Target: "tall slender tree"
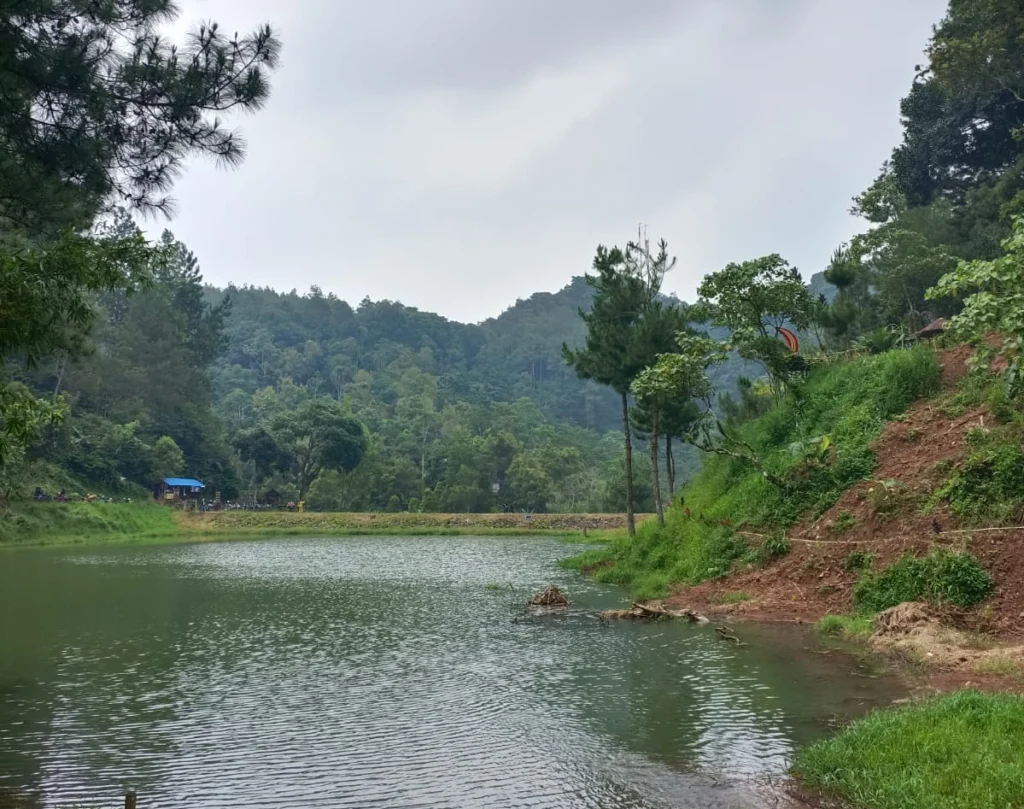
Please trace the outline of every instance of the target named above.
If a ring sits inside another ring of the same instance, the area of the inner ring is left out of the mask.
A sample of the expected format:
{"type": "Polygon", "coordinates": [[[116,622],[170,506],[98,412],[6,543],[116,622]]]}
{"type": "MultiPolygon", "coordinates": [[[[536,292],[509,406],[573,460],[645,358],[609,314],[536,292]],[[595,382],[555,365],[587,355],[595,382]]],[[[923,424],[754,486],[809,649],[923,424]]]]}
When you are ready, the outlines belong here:
{"type": "Polygon", "coordinates": [[[586,274],[586,281],[595,291],[590,311],[579,310],[587,329],[584,348],[574,350],[563,344],[563,357],[581,378],[590,379],[609,386],[621,396],[623,433],[625,446],[625,474],[627,529],[631,537],[635,532],[631,433],[629,407],[629,388],[633,379],[643,366],[637,367],[632,345],[634,328],[646,304],[647,291],[642,279],[628,270],[622,249],[598,246],[593,263],[594,274],[586,274]]]}
{"type": "Polygon", "coordinates": [[[630,536],[635,535],[635,520],[630,413],[630,386],[638,374],[655,359],[651,349],[655,342],[644,339],[644,320],[656,307],[665,275],[674,265],[675,259],[669,259],[666,242],[660,241],[657,254],[652,254],[646,241],[641,238],[636,242],[628,242],[625,250],[598,246],[593,263],[594,274],[587,274],[586,281],[595,290],[590,312],[580,311],[580,316],[588,327],[584,347],[576,351],[563,344],[563,357],[581,378],[591,379],[609,386],[620,395],[625,453],[625,476],[627,527],[630,536]]]}

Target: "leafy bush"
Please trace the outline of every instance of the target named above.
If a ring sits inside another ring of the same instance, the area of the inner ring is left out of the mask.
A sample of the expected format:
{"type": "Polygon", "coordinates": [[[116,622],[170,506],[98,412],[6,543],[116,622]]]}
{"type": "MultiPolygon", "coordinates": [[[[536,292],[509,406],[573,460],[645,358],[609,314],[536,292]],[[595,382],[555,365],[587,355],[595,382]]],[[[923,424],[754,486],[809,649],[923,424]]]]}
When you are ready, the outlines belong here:
{"type": "Polygon", "coordinates": [[[877,612],[907,601],[927,601],[935,603],[947,603],[966,608],[978,604],[988,596],[993,587],[993,581],[972,555],[964,553],[952,553],[937,549],[925,557],[904,556],[875,575],[866,576],[854,587],[854,599],[859,608],[865,611],[877,612]]]}

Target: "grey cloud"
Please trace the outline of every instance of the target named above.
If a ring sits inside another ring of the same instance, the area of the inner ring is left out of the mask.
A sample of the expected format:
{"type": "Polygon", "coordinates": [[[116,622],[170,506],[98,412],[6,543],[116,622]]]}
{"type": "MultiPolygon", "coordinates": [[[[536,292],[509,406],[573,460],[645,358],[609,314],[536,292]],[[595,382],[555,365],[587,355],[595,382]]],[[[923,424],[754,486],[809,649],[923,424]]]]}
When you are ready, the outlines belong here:
{"type": "Polygon", "coordinates": [[[944,13],[943,0],[697,3],[572,0],[389,2],[377,4],[307,0],[286,7],[271,0],[201,0],[184,9],[240,29],[266,18],[277,22],[285,42],[284,61],[269,108],[241,123],[251,145],[246,165],[230,174],[196,163],[177,188],[180,214],[170,227],[198,253],[209,280],[303,289],[314,283],[350,299],[388,297],[463,320],[480,320],[537,290],[554,290],[587,269],[596,243],[622,243],[644,221],[653,239],[664,235],[681,262],[668,285],[689,298],[702,275],[731,261],[779,251],[809,275],[821,268],[835,246],[861,226],[847,215],[850,197],[868,185],[899,136],[897,100],[906,92],[932,24],[944,13]]]}

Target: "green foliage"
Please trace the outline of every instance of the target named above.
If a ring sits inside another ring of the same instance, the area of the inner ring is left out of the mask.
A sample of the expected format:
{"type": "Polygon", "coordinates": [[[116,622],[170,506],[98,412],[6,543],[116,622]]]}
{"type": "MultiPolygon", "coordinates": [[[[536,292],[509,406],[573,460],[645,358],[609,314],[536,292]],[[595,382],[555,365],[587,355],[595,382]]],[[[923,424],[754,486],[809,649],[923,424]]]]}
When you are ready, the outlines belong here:
{"type": "Polygon", "coordinates": [[[0,383],[0,498],[7,499],[20,485],[28,446],[37,440],[47,427],[56,427],[63,421],[67,413],[65,400],[59,398],[51,403],[38,398],[24,385],[16,382],[0,383]]]}
{"type": "MultiPolygon", "coordinates": [[[[636,378],[663,353],[670,350],[677,334],[686,324],[686,314],[676,306],[665,306],[659,298],[664,276],[676,262],[668,257],[666,242],[661,241],[657,255],[652,255],[647,245],[628,243],[625,251],[598,246],[593,264],[594,274],[586,276],[587,283],[595,289],[590,311],[578,313],[587,327],[584,348],[575,349],[563,344],[563,357],[581,379],[589,379],[610,387],[621,396],[625,457],[624,480],[628,531],[631,536],[635,532],[632,450],[628,394],[636,378]]],[[[659,479],[659,419],[663,409],[677,410],[674,398],[659,388],[642,388],[650,441],[652,478],[658,523],[663,524],[662,497],[659,479]]]]}
{"type": "Polygon", "coordinates": [[[55,351],[70,351],[76,349],[97,316],[97,310],[91,305],[92,295],[120,290],[131,292],[149,280],[151,265],[163,259],[162,251],[151,248],[137,232],[128,236],[106,235],[94,237],[65,234],[59,239],[44,246],[13,246],[0,241],[0,361],[16,355],[31,366],[55,351]]]}
{"type": "Polygon", "coordinates": [[[1024,450],[1021,445],[1019,428],[1010,426],[991,430],[975,429],[968,431],[966,440],[969,450],[967,457],[960,463],[948,481],[938,490],[937,495],[948,502],[953,513],[971,522],[1003,521],[1018,518],[1024,508],[1024,450]]]}
{"type": "Polygon", "coordinates": [[[169,537],[179,534],[171,509],[148,503],[65,503],[21,501],[13,504],[0,515],[0,544],[53,544],[78,543],[94,539],[136,541],[146,538],[169,537]]]}
{"type": "Polygon", "coordinates": [[[759,564],[767,564],[788,554],[791,549],[791,544],[788,538],[782,534],[769,536],[764,538],[756,549],[754,557],[759,564]]]}
{"type": "Polygon", "coordinates": [[[650,523],[640,524],[634,541],[623,539],[587,555],[584,562],[602,580],[664,593],[672,582],[696,583],[726,574],[738,560],[761,561],[760,548],[752,552],[730,526],[748,525],[778,529],[790,525],[808,511],[821,512],[833,504],[841,492],[870,473],[876,463],[870,447],[885,423],[918,399],[938,389],[939,374],[933,353],[924,347],[859,358],[850,362],[817,368],[766,414],[738,426],[739,437],[759,454],[765,466],[785,481],[786,489],[773,485],[747,460],[726,456],[711,457],[681,493],[679,504],[668,511],[663,531],[650,523]],[[815,448],[815,462],[808,464],[805,454],[789,451],[794,443],[815,448]],[[829,445],[821,452],[824,435],[829,437],[829,445]]]}
{"type": "Polygon", "coordinates": [[[330,470],[350,472],[360,463],[367,447],[367,439],[362,425],[348,415],[338,403],[325,399],[313,399],[295,413],[282,414],[275,419],[272,429],[276,442],[284,451],[296,478],[299,499],[304,500],[309,488],[324,470],[330,470]]]}
{"type": "Polygon", "coordinates": [[[1006,362],[1006,378],[1008,389],[1016,395],[1024,391],[1024,217],[1016,217],[1012,233],[1002,244],[1004,255],[991,261],[979,260],[960,263],[954,271],[943,276],[929,293],[930,298],[963,296],[963,310],[950,320],[947,329],[954,337],[980,343],[979,357],[984,367],[994,352],[984,339],[990,332],[995,332],[1001,341],[1001,353],[1006,362]]]}
{"type": "Polygon", "coordinates": [[[696,310],[697,317],[706,317],[712,324],[729,328],[732,343],[742,357],[759,362],[764,368],[772,382],[773,389],[778,395],[792,373],[790,350],[777,338],[776,329],[791,325],[801,329],[809,325],[815,302],[801,280],[799,272],[779,256],[774,254],[740,264],[732,263],[721,270],[706,276],[698,290],[700,298],[696,310]]]}
{"type": "Polygon", "coordinates": [[[966,553],[953,553],[937,549],[924,558],[905,555],[876,574],[865,576],[854,588],[854,600],[860,610],[878,612],[904,602],[927,601],[934,603],[946,603],[965,608],[978,604],[988,596],[993,587],[993,581],[974,557],[966,553]]]}
{"type": "Polygon", "coordinates": [[[185,459],[184,454],[172,437],[162,435],[154,444],[152,450],[152,463],[154,476],[157,480],[167,477],[171,477],[182,472],[185,467],[185,459]]]}
{"type": "Polygon", "coordinates": [[[226,37],[216,24],[203,25],[180,47],[173,45],[162,29],[179,15],[171,0],[109,0],[97,8],[72,0],[30,0],[6,5],[0,16],[5,45],[0,54],[0,83],[4,88],[0,125],[5,146],[0,165],[0,185],[5,189],[0,224],[12,223],[38,233],[54,225],[84,225],[110,197],[120,197],[138,206],[167,208],[166,192],[191,154],[210,155],[230,165],[239,162],[245,147],[235,130],[226,127],[221,114],[232,109],[255,110],[268,99],[267,72],[275,66],[280,44],[265,25],[248,37],[226,37]]]}
{"type": "Polygon", "coordinates": [[[869,485],[866,494],[875,514],[884,517],[891,517],[907,509],[912,498],[912,493],[905,485],[898,481],[891,479],[885,480],[868,480],[869,485]]]}
{"type": "Polygon", "coordinates": [[[861,638],[870,636],[874,630],[872,619],[862,616],[827,615],[818,620],[816,627],[820,633],[829,636],[841,636],[849,638],[861,638]]]}
{"type": "Polygon", "coordinates": [[[844,569],[848,571],[869,571],[873,563],[873,555],[865,551],[852,551],[846,558],[844,562],[844,569]]]}
{"type": "Polygon", "coordinates": [[[983,694],[973,691],[961,691],[907,707],[877,711],[841,730],[836,736],[820,741],[798,753],[791,770],[802,783],[858,805],[886,809],[1005,809],[1024,803],[1024,758],[1020,754],[1020,740],[1024,731],[1024,697],[1007,694],[983,694]]]}
{"type": "Polygon", "coordinates": [[[907,335],[901,330],[889,327],[880,327],[863,333],[854,343],[854,347],[865,349],[871,354],[879,354],[903,346],[907,341],[907,335]]]}

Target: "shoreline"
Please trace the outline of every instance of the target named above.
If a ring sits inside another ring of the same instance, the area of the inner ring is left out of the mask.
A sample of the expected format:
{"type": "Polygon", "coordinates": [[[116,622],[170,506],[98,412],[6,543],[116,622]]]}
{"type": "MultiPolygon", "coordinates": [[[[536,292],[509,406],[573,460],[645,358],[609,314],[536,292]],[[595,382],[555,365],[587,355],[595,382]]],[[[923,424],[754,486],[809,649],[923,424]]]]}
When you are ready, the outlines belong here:
{"type": "MultiPolygon", "coordinates": [[[[11,504],[5,513],[0,514],[0,548],[50,547],[180,543],[278,537],[429,536],[538,536],[561,537],[569,541],[599,542],[626,525],[624,514],[538,514],[530,515],[497,513],[461,514],[358,512],[223,511],[194,513],[176,511],[151,503],[39,503],[22,501],[11,504]]],[[[648,515],[637,515],[638,521],[648,515]]]]}

